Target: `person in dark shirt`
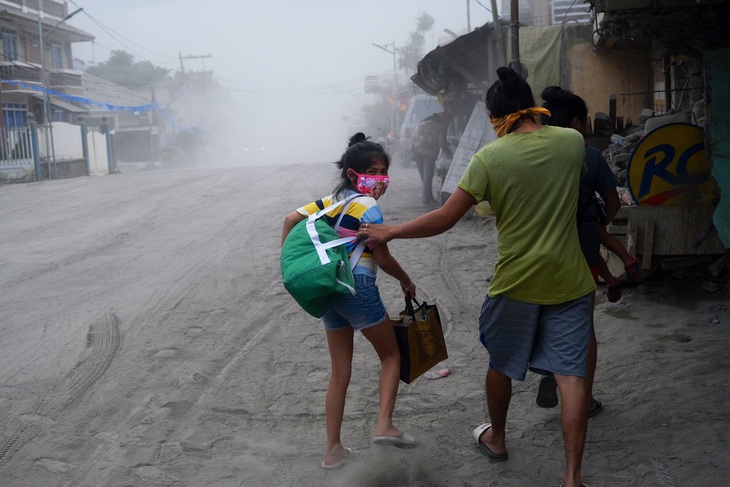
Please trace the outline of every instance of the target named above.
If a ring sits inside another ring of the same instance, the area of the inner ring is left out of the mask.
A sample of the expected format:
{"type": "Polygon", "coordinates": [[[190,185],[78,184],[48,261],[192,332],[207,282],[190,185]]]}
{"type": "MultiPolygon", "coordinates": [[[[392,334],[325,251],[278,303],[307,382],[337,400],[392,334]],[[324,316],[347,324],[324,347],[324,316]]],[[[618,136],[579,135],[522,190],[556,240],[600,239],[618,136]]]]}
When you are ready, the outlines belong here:
{"type": "Polygon", "coordinates": [[[447,141],[447,131],[452,119],[452,115],[445,111],[431,115],[419,123],[411,140],[411,149],[413,153],[413,159],[416,163],[422,183],[423,190],[422,195],[422,204],[431,205],[438,203],[434,197],[432,188],[436,162],[441,150],[447,157],[452,158],[452,152],[447,141]]]}
{"type": "MultiPolygon", "coordinates": [[[[621,281],[611,273],[600,252],[601,243],[619,256],[626,266],[628,282],[636,279],[636,272],[640,272],[639,261],[631,256],[616,238],[606,232],[604,226],[612,221],[621,205],[616,188],[618,181],[598,149],[587,145],[585,163],[588,172],[582,177],[580,185],[577,212],[578,231],[581,248],[596,282],[599,276],[607,283],[607,296],[609,301],[614,302],[621,298],[621,281]],[[599,195],[603,204],[597,199],[599,195]]],[[[542,97],[545,102],[543,106],[549,110],[551,114],[545,124],[571,128],[586,134],[587,106],[583,99],[569,91],[556,86],[549,86],[543,90],[542,97]]],[[[588,416],[593,417],[602,411],[603,407],[602,403],[593,397],[592,391],[597,360],[597,343],[594,329],[592,327],[588,357],[587,404],[588,416]]],[[[542,407],[556,407],[558,402],[555,379],[548,375],[541,380],[538,392],[537,404],[542,407]]]]}

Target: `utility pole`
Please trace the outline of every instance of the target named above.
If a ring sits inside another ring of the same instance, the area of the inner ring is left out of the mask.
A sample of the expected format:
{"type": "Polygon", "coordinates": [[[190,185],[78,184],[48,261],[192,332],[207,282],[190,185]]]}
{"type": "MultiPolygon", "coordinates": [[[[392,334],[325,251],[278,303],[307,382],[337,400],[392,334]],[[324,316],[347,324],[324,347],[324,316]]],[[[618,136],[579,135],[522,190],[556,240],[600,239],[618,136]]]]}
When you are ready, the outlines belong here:
{"type": "MultiPolygon", "coordinates": [[[[393,59],[393,71],[392,94],[392,103],[398,103],[397,98],[397,74],[396,51],[395,42],[393,41],[392,43],[383,45],[372,43],[371,44],[376,47],[392,55],[393,59]],[[392,49],[388,49],[388,45],[392,47],[392,49]]],[[[391,133],[395,133],[396,127],[396,111],[398,107],[392,105],[391,116],[391,133]]]]}
{"type": "Polygon", "coordinates": [[[470,11],[470,0],[466,0],[467,21],[467,33],[472,31],[471,30],[470,11]]]}
{"type": "Polygon", "coordinates": [[[500,66],[506,66],[506,54],[503,43],[502,36],[501,24],[497,8],[497,0],[491,0],[491,5],[495,35],[497,49],[499,53],[498,61],[500,66]]]}
{"type": "MultiPolygon", "coordinates": [[[[181,77],[181,83],[185,84],[184,83],[185,71],[183,60],[190,59],[203,59],[212,57],[212,54],[202,55],[190,55],[184,56],[179,52],[180,69],[181,77]]],[[[203,62],[203,70],[204,68],[204,60],[203,62]]]]}
{"type": "MultiPolygon", "coordinates": [[[[184,65],[183,60],[199,59],[203,59],[212,57],[212,54],[202,55],[190,55],[184,56],[179,52],[180,70],[180,81],[183,92],[186,90],[185,77],[186,77],[184,65]]],[[[189,104],[186,102],[185,104],[186,110],[189,115],[190,111],[189,104]]],[[[203,66],[204,69],[204,63],[203,66]]]]}
{"type": "Polygon", "coordinates": [[[519,13],[518,0],[511,0],[510,6],[511,10],[511,28],[510,26],[511,34],[511,53],[512,57],[509,66],[521,76],[526,79],[528,75],[528,71],[526,66],[520,62],[519,35],[520,24],[519,21],[519,13]]]}
{"type": "Polygon", "coordinates": [[[204,59],[207,58],[211,58],[212,56],[211,54],[203,55],[191,55],[183,56],[180,52],[179,59],[180,59],[181,73],[185,73],[183,62],[184,59],[203,59],[203,70],[204,68],[204,59]]]}

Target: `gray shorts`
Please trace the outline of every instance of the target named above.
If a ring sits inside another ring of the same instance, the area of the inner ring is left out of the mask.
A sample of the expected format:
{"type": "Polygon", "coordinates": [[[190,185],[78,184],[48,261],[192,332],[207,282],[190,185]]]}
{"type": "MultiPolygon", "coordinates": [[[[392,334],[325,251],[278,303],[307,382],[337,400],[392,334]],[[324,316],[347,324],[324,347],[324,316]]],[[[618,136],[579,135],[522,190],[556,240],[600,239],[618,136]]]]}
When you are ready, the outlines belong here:
{"type": "Polygon", "coordinates": [[[591,326],[591,293],[580,298],[556,305],[538,305],[513,300],[503,296],[487,297],[484,302],[479,319],[480,340],[490,354],[490,367],[515,380],[524,380],[528,369],[540,373],[550,372],[561,375],[587,377],[586,362],[591,326]]]}

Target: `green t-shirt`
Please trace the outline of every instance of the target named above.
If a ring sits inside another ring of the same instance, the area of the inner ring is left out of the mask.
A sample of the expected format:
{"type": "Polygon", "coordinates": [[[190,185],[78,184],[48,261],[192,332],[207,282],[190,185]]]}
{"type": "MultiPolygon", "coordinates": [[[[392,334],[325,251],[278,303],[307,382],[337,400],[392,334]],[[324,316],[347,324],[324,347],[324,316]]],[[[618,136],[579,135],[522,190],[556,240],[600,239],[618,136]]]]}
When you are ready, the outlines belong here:
{"type": "Polygon", "coordinates": [[[596,288],[590,271],[579,245],[576,220],[579,183],[584,170],[585,147],[582,135],[575,130],[550,126],[546,126],[534,132],[511,133],[483,147],[471,160],[458,186],[474,197],[477,202],[488,201],[495,215],[498,234],[498,260],[489,289],[489,296],[504,295],[510,299],[537,304],[556,304],[572,300],[588,294],[596,288]]]}

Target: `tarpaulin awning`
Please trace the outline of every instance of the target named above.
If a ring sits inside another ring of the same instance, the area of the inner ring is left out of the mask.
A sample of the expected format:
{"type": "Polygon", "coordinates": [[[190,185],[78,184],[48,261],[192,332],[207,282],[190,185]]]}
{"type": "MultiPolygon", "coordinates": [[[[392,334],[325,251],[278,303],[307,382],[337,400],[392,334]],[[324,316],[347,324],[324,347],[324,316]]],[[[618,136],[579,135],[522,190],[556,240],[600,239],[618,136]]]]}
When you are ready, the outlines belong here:
{"type": "Polygon", "coordinates": [[[463,87],[470,84],[485,91],[496,77],[496,70],[503,62],[497,48],[494,25],[488,23],[464,35],[460,36],[447,44],[439,46],[424,56],[418,64],[416,73],[410,78],[414,83],[431,95],[437,95],[440,91],[454,89],[458,86],[463,87]]]}

